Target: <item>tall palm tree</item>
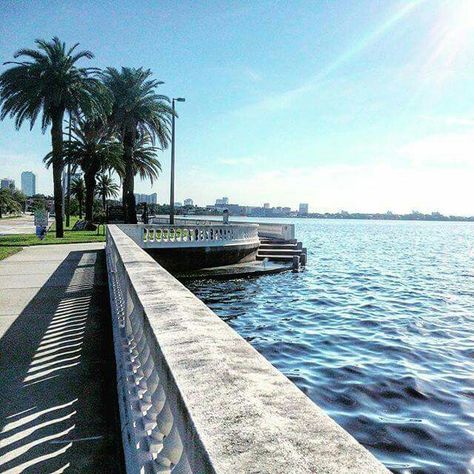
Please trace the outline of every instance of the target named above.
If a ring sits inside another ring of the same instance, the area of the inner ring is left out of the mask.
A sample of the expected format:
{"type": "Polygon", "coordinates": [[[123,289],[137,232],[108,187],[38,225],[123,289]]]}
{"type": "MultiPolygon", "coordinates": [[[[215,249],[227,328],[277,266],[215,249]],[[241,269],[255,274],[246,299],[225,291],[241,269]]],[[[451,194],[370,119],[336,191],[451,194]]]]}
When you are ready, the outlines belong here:
{"type": "Polygon", "coordinates": [[[134,180],[133,151],[137,141],[141,136],[148,135],[153,142],[157,140],[162,150],[168,146],[170,131],[170,123],[173,112],[169,104],[170,100],[167,96],[156,94],[156,88],[164,82],[151,79],[152,72],[148,70],[123,67],[120,71],[114,68],[107,68],[104,73],[104,83],[109,89],[113,97],[111,121],[120,135],[123,146],[124,171],[123,176],[123,201],[126,223],[137,223],[134,193],[134,180]]]}
{"type": "Polygon", "coordinates": [[[98,177],[97,184],[97,188],[96,192],[101,198],[104,211],[106,210],[106,200],[109,198],[117,197],[119,193],[119,186],[115,183],[110,175],[102,173],[98,177]]]}
{"type": "Polygon", "coordinates": [[[56,220],[56,237],[63,237],[63,214],[61,177],[63,170],[63,122],[66,112],[77,115],[81,112],[89,116],[108,113],[104,108],[104,89],[102,83],[94,75],[99,71],[94,68],[80,68],[75,64],[80,60],[94,58],[90,51],[75,51],[79,43],[69,48],[55,36],[50,42],[39,39],[35,41],[37,49],[20,49],[14,54],[14,58],[25,58],[20,61],[13,61],[5,63],[12,66],[0,75],[0,104],[1,108],[0,119],[3,120],[6,116],[15,117],[15,124],[18,130],[26,119],[32,129],[40,113],[42,133],[51,125],[53,177],[56,220]]]}
{"type": "Polygon", "coordinates": [[[82,219],[82,213],[85,191],[85,185],[84,181],[82,177],[78,178],[76,178],[72,181],[71,186],[71,193],[75,196],[78,201],[79,207],[79,218],[82,219]]]}
{"type": "MultiPolygon", "coordinates": [[[[161,165],[156,156],[160,148],[153,146],[152,141],[148,134],[142,134],[137,140],[134,145],[132,154],[133,174],[134,177],[138,175],[141,180],[149,179],[152,184],[158,177],[161,170],[161,165]]],[[[126,173],[124,160],[121,160],[115,168],[115,170],[123,182],[126,173]]]]}
{"type": "MultiPolygon", "coordinates": [[[[94,197],[96,193],[96,176],[100,173],[110,169],[120,168],[123,153],[121,144],[114,137],[109,126],[100,119],[91,119],[79,118],[72,127],[71,132],[71,141],[64,144],[63,151],[64,159],[65,163],[70,163],[74,169],[79,165],[84,173],[84,177],[86,193],[85,200],[85,219],[92,222],[93,216],[93,207],[94,197]]],[[[43,159],[48,167],[52,161],[52,154],[50,153],[43,159]]]]}

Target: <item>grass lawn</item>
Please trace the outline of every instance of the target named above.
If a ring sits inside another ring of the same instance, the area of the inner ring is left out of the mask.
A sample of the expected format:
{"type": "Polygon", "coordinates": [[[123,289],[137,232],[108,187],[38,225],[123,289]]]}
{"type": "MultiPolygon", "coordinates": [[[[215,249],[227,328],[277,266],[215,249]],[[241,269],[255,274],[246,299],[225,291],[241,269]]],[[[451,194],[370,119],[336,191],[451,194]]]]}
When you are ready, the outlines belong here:
{"type": "Polygon", "coordinates": [[[18,234],[4,235],[0,237],[0,260],[20,251],[22,247],[36,245],[64,244],[73,243],[78,243],[101,242],[105,241],[105,236],[103,235],[103,226],[100,227],[100,235],[97,235],[97,231],[72,231],[71,229],[79,217],[71,217],[70,226],[65,228],[64,235],[62,239],[55,238],[55,224],[52,225],[45,238],[41,240],[34,234],[18,234]]]}
{"type": "Polygon", "coordinates": [[[1,246],[1,242],[3,241],[0,241],[0,260],[2,260],[22,250],[22,247],[6,247],[1,246]]]}

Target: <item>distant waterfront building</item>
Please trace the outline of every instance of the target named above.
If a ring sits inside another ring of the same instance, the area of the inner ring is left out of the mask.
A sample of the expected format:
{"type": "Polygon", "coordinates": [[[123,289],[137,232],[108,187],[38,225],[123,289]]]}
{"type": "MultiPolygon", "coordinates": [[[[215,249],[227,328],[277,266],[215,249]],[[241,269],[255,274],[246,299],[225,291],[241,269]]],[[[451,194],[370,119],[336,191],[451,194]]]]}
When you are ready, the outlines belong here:
{"type": "Polygon", "coordinates": [[[148,195],[144,194],[134,193],[136,204],[144,203],[149,204],[157,204],[157,193],[153,193],[148,195]]]}
{"type": "Polygon", "coordinates": [[[270,209],[270,203],[264,203],[263,207],[265,208],[263,209],[270,209]]]}
{"type": "Polygon", "coordinates": [[[0,182],[0,189],[8,188],[14,190],[15,188],[15,182],[13,179],[7,178],[3,178],[0,182]]]}
{"type": "Polygon", "coordinates": [[[193,200],[194,199],[188,198],[184,200],[184,206],[192,206],[194,205],[193,200]]]}
{"type": "Polygon", "coordinates": [[[36,176],[33,172],[29,171],[25,171],[21,173],[21,191],[28,197],[34,196],[36,193],[36,176]]]}
{"type": "Polygon", "coordinates": [[[298,214],[301,215],[307,215],[309,211],[309,207],[308,203],[300,203],[299,205],[299,209],[298,214]]]}
{"type": "Polygon", "coordinates": [[[218,206],[225,206],[229,204],[229,198],[227,197],[222,197],[224,198],[216,199],[215,205],[218,206]]]}
{"type": "Polygon", "coordinates": [[[182,203],[180,202],[175,202],[174,205],[177,209],[178,208],[182,207],[182,203]]]}

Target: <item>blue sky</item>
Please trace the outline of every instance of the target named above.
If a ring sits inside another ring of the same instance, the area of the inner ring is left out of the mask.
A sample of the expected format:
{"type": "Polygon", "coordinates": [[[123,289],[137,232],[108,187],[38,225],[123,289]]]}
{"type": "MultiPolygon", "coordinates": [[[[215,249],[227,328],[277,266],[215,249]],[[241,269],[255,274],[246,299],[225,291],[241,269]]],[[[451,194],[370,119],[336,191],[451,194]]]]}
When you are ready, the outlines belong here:
{"type": "MultiPolygon", "coordinates": [[[[198,204],[207,204],[224,195],[239,204],[297,205],[307,201],[313,211],[434,211],[470,215],[474,213],[474,0],[240,1],[95,1],[1,0],[0,59],[9,60],[16,49],[33,45],[34,38],[49,38],[56,35],[68,43],[80,42],[82,48],[92,50],[96,55],[90,66],[146,66],[165,82],[160,91],[168,96],[186,96],[186,103],[180,104],[177,128],[177,201],[191,196],[198,204]]],[[[51,173],[43,169],[42,158],[50,148],[50,134],[42,135],[39,129],[16,131],[10,119],[0,123],[0,175],[19,179],[20,172],[27,168],[37,172],[40,192],[52,191],[51,173]]],[[[160,155],[164,173],[154,187],[136,180],[137,192],[157,192],[161,203],[169,198],[169,149],[160,155]]]]}

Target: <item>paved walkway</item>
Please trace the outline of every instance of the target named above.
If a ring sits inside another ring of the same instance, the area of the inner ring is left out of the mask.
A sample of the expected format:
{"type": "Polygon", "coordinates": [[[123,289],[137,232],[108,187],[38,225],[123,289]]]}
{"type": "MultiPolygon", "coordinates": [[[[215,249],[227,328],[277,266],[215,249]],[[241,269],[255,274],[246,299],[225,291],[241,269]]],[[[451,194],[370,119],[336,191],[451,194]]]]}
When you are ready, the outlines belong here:
{"type": "Polygon", "coordinates": [[[0,262],[0,472],[27,472],[36,473],[71,472],[104,473],[121,472],[120,436],[118,427],[114,361],[112,345],[103,244],[33,246],[0,262]]]}

